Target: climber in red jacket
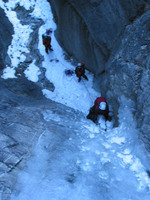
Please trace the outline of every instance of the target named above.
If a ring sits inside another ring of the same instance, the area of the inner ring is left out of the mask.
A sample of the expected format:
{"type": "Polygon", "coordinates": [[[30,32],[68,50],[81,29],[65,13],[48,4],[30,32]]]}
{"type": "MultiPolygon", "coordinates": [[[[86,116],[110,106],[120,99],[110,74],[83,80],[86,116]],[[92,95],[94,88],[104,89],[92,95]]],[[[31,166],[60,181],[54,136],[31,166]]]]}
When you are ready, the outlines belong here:
{"type": "Polygon", "coordinates": [[[79,83],[81,80],[81,76],[82,76],[87,80],[88,80],[87,76],[85,74],[85,68],[83,63],[78,63],[78,64],[75,70],[76,75],[79,79],[78,80],[79,83]]]}
{"type": "Polygon", "coordinates": [[[102,115],[106,118],[104,119],[107,120],[111,121],[111,119],[109,115],[107,114],[109,114],[109,110],[108,105],[105,98],[103,97],[99,97],[95,100],[94,105],[94,106],[90,108],[89,114],[87,115],[87,119],[91,119],[93,122],[97,124],[97,121],[98,115],[102,115]]]}
{"type": "Polygon", "coordinates": [[[51,39],[52,29],[50,29],[46,31],[46,33],[42,35],[43,43],[44,47],[45,45],[45,50],[48,55],[48,50],[53,51],[53,50],[51,46],[51,39]]]}

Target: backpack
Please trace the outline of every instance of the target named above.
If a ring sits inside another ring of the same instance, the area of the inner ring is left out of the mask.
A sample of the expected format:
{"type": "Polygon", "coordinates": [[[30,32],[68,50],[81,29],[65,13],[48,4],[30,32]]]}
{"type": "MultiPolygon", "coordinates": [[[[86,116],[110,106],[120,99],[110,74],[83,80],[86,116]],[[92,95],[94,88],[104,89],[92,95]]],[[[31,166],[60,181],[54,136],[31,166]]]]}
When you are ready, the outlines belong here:
{"type": "Polygon", "coordinates": [[[74,73],[75,72],[71,70],[67,70],[66,68],[65,73],[67,75],[72,76],[74,73]]]}

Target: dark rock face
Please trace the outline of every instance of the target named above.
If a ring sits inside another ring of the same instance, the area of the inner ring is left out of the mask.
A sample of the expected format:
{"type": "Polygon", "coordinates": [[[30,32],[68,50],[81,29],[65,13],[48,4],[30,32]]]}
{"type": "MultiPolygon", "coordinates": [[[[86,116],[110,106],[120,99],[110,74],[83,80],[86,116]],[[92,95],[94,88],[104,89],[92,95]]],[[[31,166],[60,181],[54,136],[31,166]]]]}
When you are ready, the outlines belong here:
{"type": "Polygon", "coordinates": [[[101,75],[101,79],[100,84],[103,89],[104,94],[106,94],[109,99],[114,99],[114,109],[115,107],[115,100],[120,98],[122,95],[134,101],[136,104],[135,116],[137,120],[137,125],[140,129],[143,134],[141,136],[144,141],[149,149],[150,150],[150,116],[150,83],[149,85],[150,79],[150,10],[149,10],[139,18],[131,25],[127,26],[126,30],[125,30],[123,35],[121,41],[118,42],[118,48],[112,52],[112,56],[110,57],[109,61],[106,66],[106,74],[101,75]],[[116,99],[113,98],[116,97],[116,99]]]}
{"type": "Polygon", "coordinates": [[[9,21],[5,14],[3,9],[0,8],[0,14],[1,12],[0,17],[0,73],[1,75],[1,70],[5,67],[6,61],[5,61],[7,58],[7,64],[8,62],[9,57],[6,58],[7,54],[7,49],[8,47],[11,43],[13,31],[13,27],[11,23],[9,21]]]}
{"type": "Polygon", "coordinates": [[[58,26],[57,28],[56,35],[60,43],[69,54],[74,56],[79,61],[83,61],[89,70],[95,73],[96,79],[95,85],[99,85],[102,93],[106,97],[113,108],[117,126],[117,116],[119,105],[119,99],[122,95],[130,99],[135,103],[136,107],[134,112],[137,119],[137,125],[142,132],[141,137],[150,149],[149,140],[150,142],[150,124],[149,126],[150,112],[149,108],[150,100],[149,92],[150,64],[150,10],[150,0],[118,0],[114,1],[110,0],[93,0],[87,1],[83,0],[79,1],[71,0],[58,0],[54,1],[50,1],[55,20],[58,26]]]}
{"type": "Polygon", "coordinates": [[[104,70],[104,66],[109,57],[112,50],[115,45],[116,41],[121,34],[125,27],[127,25],[133,21],[136,17],[140,15],[144,12],[145,4],[145,0],[125,0],[127,1],[119,0],[114,1],[110,0],[91,0],[87,2],[86,0],[77,1],[75,0],[58,0],[54,1],[50,1],[53,11],[56,22],[58,25],[57,33],[57,37],[64,49],[80,61],[83,61],[86,65],[88,69],[96,73],[102,72],[104,70]]]}

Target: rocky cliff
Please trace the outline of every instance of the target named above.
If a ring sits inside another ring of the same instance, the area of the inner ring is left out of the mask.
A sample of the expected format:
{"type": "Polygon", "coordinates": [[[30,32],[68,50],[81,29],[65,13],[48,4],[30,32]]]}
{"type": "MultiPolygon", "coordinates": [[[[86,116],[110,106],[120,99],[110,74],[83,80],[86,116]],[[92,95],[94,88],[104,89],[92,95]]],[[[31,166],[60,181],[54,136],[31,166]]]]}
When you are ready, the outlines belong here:
{"type": "Polygon", "coordinates": [[[101,88],[103,88],[103,92],[108,98],[113,99],[115,106],[115,100],[119,101],[120,97],[124,95],[126,97],[132,100],[135,104],[134,112],[137,120],[137,126],[141,129],[141,136],[149,149],[150,135],[150,106],[149,108],[150,102],[150,63],[150,10],[149,10],[135,21],[133,24],[127,26],[123,34],[121,39],[118,43],[118,48],[112,52],[112,54],[108,62],[105,67],[106,73],[101,75],[99,83],[101,88]],[[116,99],[113,98],[116,97],[116,99]]]}
{"type": "MultiPolygon", "coordinates": [[[[1,12],[0,17],[0,70],[2,70],[5,66],[7,62],[8,65],[9,61],[8,62],[9,58],[7,56],[7,50],[8,46],[12,43],[11,42],[13,31],[13,27],[11,23],[9,21],[5,14],[3,9],[0,8],[0,14],[1,12]]],[[[1,71],[0,73],[1,75],[1,71]]]]}
{"type": "Polygon", "coordinates": [[[132,100],[135,104],[134,112],[137,119],[137,125],[141,131],[141,136],[149,149],[150,131],[149,119],[150,117],[149,106],[150,102],[149,89],[149,76],[150,60],[149,56],[150,52],[150,4],[150,0],[118,0],[114,1],[110,0],[89,0],[88,2],[85,0],[78,1],[72,0],[62,0],[50,1],[52,9],[57,26],[56,36],[63,47],[68,53],[79,61],[83,61],[89,70],[95,73],[96,80],[96,84],[101,89],[102,95],[106,96],[113,108],[115,117],[117,123],[117,114],[119,106],[120,97],[124,96],[132,100]]]}
{"type": "Polygon", "coordinates": [[[91,0],[87,2],[86,0],[77,1],[73,0],[61,0],[51,1],[49,0],[51,4],[56,22],[58,25],[57,32],[57,36],[60,42],[63,46],[68,52],[79,60],[83,60],[86,64],[88,69],[96,73],[102,72],[104,68],[104,65],[109,58],[110,54],[116,43],[116,42],[124,30],[127,25],[132,22],[136,17],[141,15],[144,11],[145,7],[145,0],[127,0],[126,2],[122,0],[113,1],[111,0],[91,0]]]}

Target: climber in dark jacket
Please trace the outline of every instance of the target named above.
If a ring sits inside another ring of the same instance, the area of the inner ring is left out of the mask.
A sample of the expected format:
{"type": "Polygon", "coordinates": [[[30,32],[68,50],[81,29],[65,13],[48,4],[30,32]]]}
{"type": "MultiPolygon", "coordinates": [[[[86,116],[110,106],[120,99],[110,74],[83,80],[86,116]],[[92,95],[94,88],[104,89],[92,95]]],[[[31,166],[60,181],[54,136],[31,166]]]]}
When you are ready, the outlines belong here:
{"type": "Polygon", "coordinates": [[[94,105],[94,106],[90,108],[89,114],[87,115],[87,119],[91,119],[93,122],[97,124],[99,122],[97,121],[98,115],[102,115],[106,118],[104,119],[107,120],[111,121],[111,119],[109,115],[109,110],[108,105],[105,98],[103,97],[99,97],[95,100],[94,105]]]}
{"type": "Polygon", "coordinates": [[[51,39],[52,29],[50,29],[46,31],[46,33],[42,35],[43,43],[44,47],[45,45],[45,50],[48,55],[48,50],[53,51],[53,50],[51,46],[51,39]]]}
{"type": "Polygon", "coordinates": [[[81,76],[82,76],[87,80],[88,80],[87,76],[85,74],[85,68],[83,63],[78,63],[78,64],[75,70],[76,75],[79,79],[78,80],[79,83],[81,80],[81,76]]]}

